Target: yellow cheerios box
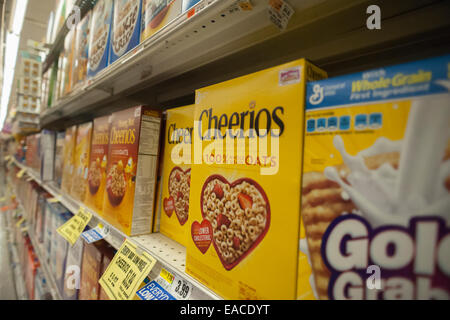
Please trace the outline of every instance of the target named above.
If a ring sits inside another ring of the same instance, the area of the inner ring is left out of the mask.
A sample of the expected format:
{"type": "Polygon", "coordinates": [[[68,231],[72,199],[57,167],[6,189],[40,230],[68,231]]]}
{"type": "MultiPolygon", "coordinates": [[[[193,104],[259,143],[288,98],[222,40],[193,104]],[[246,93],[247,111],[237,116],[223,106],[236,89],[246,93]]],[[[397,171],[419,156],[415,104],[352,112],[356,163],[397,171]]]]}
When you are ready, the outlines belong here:
{"type": "Polygon", "coordinates": [[[75,147],[77,132],[77,127],[76,125],[66,129],[65,134],[65,139],[63,151],[63,169],[61,185],[61,190],[65,193],[69,195],[72,187],[72,179],[74,171],[75,155],[75,147]]]}
{"type": "Polygon", "coordinates": [[[92,122],[82,124],[77,127],[77,135],[75,140],[74,167],[74,171],[72,179],[71,196],[75,199],[84,202],[85,196],[88,183],[88,170],[89,164],[91,143],[92,131],[92,122]]]}
{"type": "Polygon", "coordinates": [[[201,89],[196,91],[196,105],[194,117],[193,144],[194,153],[193,158],[189,216],[190,232],[187,248],[186,271],[225,299],[308,299],[313,298],[311,287],[303,274],[309,270],[308,262],[299,252],[300,228],[300,194],[302,166],[305,89],[307,81],[326,77],[325,72],[302,59],[201,89]],[[301,284],[298,291],[297,283],[301,284]]]}
{"type": "Polygon", "coordinates": [[[110,116],[106,116],[94,119],[92,133],[92,139],[88,173],[85,200],[85,204],[92,209],[100,214],[103,214],[103,206],[104,194],[106,187],[106,170],[108,162],[109,131],[110,127],[110,116]]]}
{"type": "Polygon", "coordinates": [[[190,233],[189,216],[189,206],[191,174],[192,136],[195,106],[191,105],[167,110],[167,116],[165,126],[164,149],[161,187],[160,212],[160,232],[165,235],[185,246],[190,233]]]}
{"type": "Polygon", "coordinates": [[[302,213],[307,239],[307,250],[312,263],[314,282],[320,299],[378,300],[403,299],[450,299],[450,201],[450,94],[450,55],[308,83],[307,90],[307,106],[302,198],[302,213]]]}

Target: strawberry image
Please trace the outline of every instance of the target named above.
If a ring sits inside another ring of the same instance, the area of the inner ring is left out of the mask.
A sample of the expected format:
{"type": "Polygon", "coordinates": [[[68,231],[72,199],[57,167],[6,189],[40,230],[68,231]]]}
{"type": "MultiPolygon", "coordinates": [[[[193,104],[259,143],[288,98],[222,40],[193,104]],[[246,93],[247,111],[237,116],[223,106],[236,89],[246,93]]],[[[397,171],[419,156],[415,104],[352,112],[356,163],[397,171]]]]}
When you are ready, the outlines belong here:
{"type": "Polygon", "coordinates": [[[215,192],[216,198],[218,198],[220,200],[223,198],[224,194],[224,192],[222,188],[219,184],[216,183],[213,189],[214,194],[215,192]]]}
{"type": "Polygon", "coordinates": [[[177,172],[175,176],[175,177],[178,183],[181,179],[179,172],[177,172]]]}
{"type": "Polygon", "coordinates": [[[235,236],[233,239],[233,247],[235,250],[239,250],[240,246],[240,240],[239,238],[235,236]]]}
{"type": "Polygon", "coordinates": [[[224,225],[228,228],[231,223],[231,221],[224,215],[223,214],[219,214],[217,217],[217,224],[219,229],[222,225],[224,225]]]}
{"type": "Polygon", "coordinates": [[[244,193],[240,192],[238,195],[238,200],[241,208],[244,210],[248,208],[252,208],[253,203],[252,198],[248,195],[244,193]]]}

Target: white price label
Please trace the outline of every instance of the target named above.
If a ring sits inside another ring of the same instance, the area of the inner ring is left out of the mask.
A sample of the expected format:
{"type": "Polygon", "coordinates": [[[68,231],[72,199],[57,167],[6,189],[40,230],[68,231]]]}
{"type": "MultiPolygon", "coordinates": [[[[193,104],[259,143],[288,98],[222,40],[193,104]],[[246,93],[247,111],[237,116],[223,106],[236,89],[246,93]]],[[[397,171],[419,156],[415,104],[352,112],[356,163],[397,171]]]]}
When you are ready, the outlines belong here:
{"type": "Polygon", "coordinates": [[[280,30],[285,30],[291,18],[295,11],[288,3],[283,0],[270,0],[268,9],[269,17],[270,21],[276,25],[280,30]]]}
{"type": "Polygon", "coordinates": [[[166,269],[163,268],[158,276],[155,280],[158,284],[172,295],[178,300],[188,300],[192,294],[194,287],[191,283],[185,280],[180,276],[174,272],[166,268],[166,269]]]}

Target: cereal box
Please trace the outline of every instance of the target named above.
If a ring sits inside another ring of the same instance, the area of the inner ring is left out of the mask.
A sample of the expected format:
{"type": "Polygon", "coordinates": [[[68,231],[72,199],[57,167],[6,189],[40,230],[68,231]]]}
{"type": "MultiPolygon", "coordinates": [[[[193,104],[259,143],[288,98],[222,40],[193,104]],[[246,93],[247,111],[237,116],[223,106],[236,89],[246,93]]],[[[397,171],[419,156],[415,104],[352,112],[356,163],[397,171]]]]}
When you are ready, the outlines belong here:
{"type": "Polygon", "coordinates": [[[77,126],[72,126],[66,130],[65,136],[65,140],[63,154],[63,171],[61,183],[61,188],[64,193],[69,194],[71,190],[72,182],[72,178],[74,170],[74,162],[75,144],[77,133],[77,126]]]}
{"type": "Polygon", "coordinates": [[[114,0],[114,9],[110,51],[110,63],[112,63],[118,59],[123,55],[135,47],[140,43],[141,29],[142,1],[140,0],[114,0]]]}
{"type": "Polygon", "coordinates": [[[168,110],[165,128],[165,143],[163,159],[163,171],[161,183],[161,195],[160,232],[174,240],[185,246],[190,232],[190,225],[188,221],[189,215],[189,204],[191,173],[191,155],[193,123],[194,119],[193,116],[195,105],[168,110]]]}
{"type": "MultiPolygon", "coordinates": [[[[100,274],[103,275],[109,265],[114,257],[115,251],[111,246],[106,246],[103,251],[102,263],[101,272],[100,274]]],[[[110,300],[108,296],[102,286],[100,286],[99,300],[110,300]]]]}
{"type": "Polygon", "coordinates": [[[88,77],[92,77],[109,65],[109,53],[113,7],[113,0],[99,0],[93,9],[92,13],[90,31],[89,42],[88,65],[88,77]]]}
{"type": "Polygon", "coordinates": [[[74,89],[78,88],[85,80],[87,76],[88,52],[89,50],[88,43],[90,31],[91,17],[91,11],[89,11],[80,23],[76,26],[76,34],[74,51],[73,68],[73,85],[74,89]]]}
{"type": "Polygon", "coordinates": [[[73,87],[72,88],[73,82],[73,64],[75,43],[76,33],[77,29],[73,28],[68,33],[64,41],[64,46],[63,67],[62,84],[60,96],[64,96],[68,94],[72,91],[73,87]]]}
{"type": "Polygon", "coordinates": [[[161,121],[159,112],[140,106],[114,113],[111,117],[106,183],[103,205],[103,214],[108,221],[128,235],[134,235],[150,233],[152,229],[156,178],[159,150],[159,141],[161,121]]]}
{"type": "Polygon", "coordinates": [[[450,299],[450,293],[450,171],[450,126],[450,55],[348,75],[308,84],[304,162],[302,214],[306,229],[308,253],[312,261],[314,279],[319,299],[407,299],[450,299]]]}
{"type": "Polygon", "coordinates": [[[65,137],[65,133],[64,131],[56,133],[56,136],[54,162],[54,179],[59,187],[61,187],[62,173],[63,175],[64,159],[65,137]]]}
{"type": "Polygon", "coordinates": [[[174,19],[181,14],[182,0],[143,0],[142,19],[141,42],[149,38],[154,34],[165,26],[174,19]]]}
{"type": "Polygon", "coordinates": [[[298,275],[308,271],[307,261],[299,259],[300,215],[300,197],[303,143],[304,106],[306,81],[326,77],[325,73],[302,59],[198,90],[196,94],[196,107],[194,115],[193,145],[194,153],[193,159],[189,215],[190,233],[187,248],[186,271],[226,299],[295,299],[299,295],[304,298],[314,298],[310,284],[302,282],[303,287],[297,290],[298,275]]]}
{"type": "Polygon", "coordinates": [[[184,12],[190,9],[191,8],[199,2],[202,0],[183,0],[182,9],[183,13],[184,12]]]}
{"type": "Polygon", "coordinates": [[[82,202],[84,201],[88,184],[88,169],[89,165],[90,153],[92,130],[92,122],[89,122],[78,126],[76,140],[74,158],[74,171],[72,181],[71,194],[73,198],[82,202]]]}
{"type": "Polygon", "coordinates": [[[48,130],[43,130],[41,133],[41,153],[40,155],[41,159],[40,176],[42,181],[50,181],[54,179],[54,168],[55,150],[56,132],[48,130]]]}
{"type": "Polygon", "coordinates": [[[80,286],[80,280],[84,245],[84,241],[80,237],[73,246],[68,248],[64,279],[63,289],[62,293],[65,300],[77,300],[80,286]]]}
{"type": "Polygon", "coordinates": [[[81,280],[79,294],[79,300],[98,300],[99,296],[100,285],[98,281],[101,275],[100,273],[101,269],[102,254],[100,248],[95,244],[90,244],[84,243],[81,274],[81,280]]]}
{"type": "Polygon", "coordinates": [[[94,120],[89,166],[88,178],[87,180],[88,186],[86,189],[85,204],[98,213],[102,214],[103,208],[104,192],[106,184],[106,169],[108,161],[109,130],[110,120],[110,116],[105,116],[94,120]]]}

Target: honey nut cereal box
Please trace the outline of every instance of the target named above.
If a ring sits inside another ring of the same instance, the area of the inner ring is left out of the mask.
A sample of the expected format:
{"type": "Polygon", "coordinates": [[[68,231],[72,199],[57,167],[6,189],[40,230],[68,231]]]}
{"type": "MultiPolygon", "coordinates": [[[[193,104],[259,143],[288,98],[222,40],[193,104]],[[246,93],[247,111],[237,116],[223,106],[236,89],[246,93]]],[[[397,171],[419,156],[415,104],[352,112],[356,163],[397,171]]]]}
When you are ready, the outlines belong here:
{"type": "Polygon", "coordinates": [[[76,139],[74,158],[74,170],[72,180],[71,193],[70,193],[73,198],[82,202],[84,202],[86,191],[88,184],[88,170],[89,164],[91,143],[92,131],[92,122],[89,122],[78,126],[77,132],[76,139]]]}
{"type": "Polygon", "coordinates": [[[72,178],[74,171],[74,164],[75,142],[77,134],[77,127],[76,125],[66,129],[65,138],[63,153],[63,170],[61,184],[61,189],[65,194],[70,194],[72,183],[72,178]]]}
{"type": "Polygon", "coordinates": [[[182,4],[182,0],[142,0],[143,5],[142,12],[142,19],[141,42],[149,38],[154,34],[165,26],[181,14],[182,4]]]}
{"type": "Polygon", "coordinates": [[[73,74],[72,72],[73,80],[72,82],[74,90],[78,88],[85,80],[87,76],[88,52],[89,48],[88,45],[90,30],[91,19],[92,11],[89,11],[86,15],[76,27],[76,34],[74,51],[73,68],[73,74]]]}
{"type": "Polygon", "coordinates": [[[167,117],[165,127],[165,142],[163,158],[163,169],[161,187],[161,194],[160,219],[160,232],[172,239],[185,246],[187,242],[190,232],[189,215],[189,202],[191,174],[191,154],[193,123],[194,105],[167,110],[167,117]]]}
{"type": "Polygon", "coordinates": [[[87,73],[88,77],[92,77],[109,65],[109,54],[111,31],[113,8],[113,0],[99,0],[94,7],[92,12],[89,39],[88,62],[88,69],[87,73]]]}
{"type": "Polygon", "coordinates": [[[114,62],[126,53],[136,47],[140,43],[141,33],[142,0],[115,0],[114,3],[113,18],[110,49],[110,63],[114,62]]]}
{"type": "Polygon", "coordinates": [[[123,232],[130,236],[151,233],[152,227],[155,198],[157,168],[158,164],[161,117],[159,112],[148,108],[139,106],[111,114],[110,131],[107,169],[106,174],[106,183],[103,204],[103,214],[107,220],[123,232]]]}
{"type": "Polygon", "coordinates": [[[299,259],[300,215],[300,197],[303,143],[304,106],[306,81],[326,77],[325,73],[308,62],[302,59],[211,86],[196,91],[196,106],[194,115],[193,146],[194,153],[191,173],[190,208],[189,212],[190,236],[187,247],[186,271],[225,299],[296,299],[299,294],[304,299],[314,299],[309,281],[300,281],[302,287],[297,291],[297,280],[310,270],[306,259],[299,259]]]}
{"type": "Polygon", "coordinates": [[[320,299],[355,299],[359,300],[398,299],[450,299],[450,293],[450,102],[450,55],[308,83],[302,202],[302,214],[307,236],[306,246],[313,266],[313,278],[320,299]]]}
{"type": "Polygon", "coordinates": [[[95,118],[93,124],[92,137],[87,184],[85,199],[84,204],[101,215],[103,211],[103,206],[104,194],[106,186],[106,170],[108,162],[109,131],[110,127],[110,116],[104,116],[106,117],[95,118]]]}

